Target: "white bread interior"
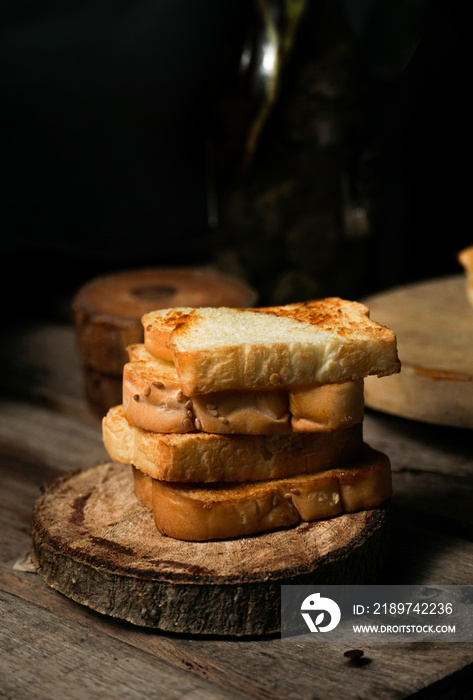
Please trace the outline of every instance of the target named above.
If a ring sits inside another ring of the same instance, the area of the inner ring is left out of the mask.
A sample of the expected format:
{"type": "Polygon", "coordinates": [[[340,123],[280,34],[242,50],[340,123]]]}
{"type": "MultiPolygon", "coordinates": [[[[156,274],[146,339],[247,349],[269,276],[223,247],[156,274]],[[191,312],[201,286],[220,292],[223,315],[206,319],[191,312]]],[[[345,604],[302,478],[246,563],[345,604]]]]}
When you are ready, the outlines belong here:
{"type": "Polygon", "coordinates": [[[260,482],[252,482],[233,484],[196,485],[172,483],[155,480],[133,467],[136,497],[152,511],[156,526],[160,533],[182,540],[198,541],[245,536],[268,530],[295,525],[301,521],[311,521],[329,518],[345,513],[374,508],[386,502],[391,496],[391,473],[389,460],[386,455],[365,445],[361,457],[348,468],[337,468],[312,474],[260,482]]]}
{"type": "Polygon", "coordinates": [[[362,378],[371,374],[382,376],[398,372],[400,368],[394,332],[370,320],[367,306],[337,298],[330,298],[284,306],[258,309],[212,308],[159,310],[143,316],[144,338],[146,348],[153,354],[162,357],[163,347],[170,351],[178,373],[182,389],[187,396],[231,389],[282,388],[318,383],[329,383],[362,378]]]}
{"type": "Polygon", "coordinates": [[[296,434],[292,432],[276,435],[261,436],[247,435],[222,435],[200,432],[163,434],[147,431],[130,424],[126,419],[121,404],[109,410],[102,422],[103,439],[105,447],[112,460],[127,464],[131,463],[153,478],[167,481],[194,482],[239,481],[264,480],[317,471],[342,465],[358,456],[362,448],[362,423],[337,431],[296,434]]]}
{"type": "Polygon", "coordinates": [[[136,344],[127,349],[131,361],[125,365],[123,373],[123,407],[125,416],[132,425],[154,432],[187,432],[197,430],[210,433],[231,434],[267,435],[290,431],[305,432],[336,430],[362,421],[364,411],[363,380],[349,381],[334,384],[314,385],[289,389],[251,390],[231,390],[189,397],[183,393],[175,366],[171,362],[155,357],[148,352],[143,344],[136,344]]]}

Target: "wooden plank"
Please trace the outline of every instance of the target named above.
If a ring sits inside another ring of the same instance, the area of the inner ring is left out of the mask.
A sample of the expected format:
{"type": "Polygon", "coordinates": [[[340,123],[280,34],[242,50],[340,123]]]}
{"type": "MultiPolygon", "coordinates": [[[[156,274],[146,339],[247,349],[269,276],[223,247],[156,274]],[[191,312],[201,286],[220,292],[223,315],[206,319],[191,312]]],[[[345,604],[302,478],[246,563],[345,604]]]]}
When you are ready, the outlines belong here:
{"type": "Polygon", "coordinates": [[[424,517],[412,511],[393,506],[389,553],[381,582],[388,584],[461,584],[470,585],[473,580],[473,542],[458,536],[455,536],[432,529],[424,517]]]}
{"type": "Polygon", "coordinates": [[[107,455],[102,443],[100,427],[85,424],[70,417],[57,414],[45,408],[17,402],[1,401],[0,406],[0,538],[2,545],[0,552],[1,562],[10,561],[17,558],[29,545],[28,531],[32,508],[39,495],[42,487],[52,482],[59,474],[102,462],[107,455]]]}
{"type": "Polygon", "coordinates": [[[393,502],[410,513],[409,517],[428,523],[430,527],[473,540],[473,512],[471,508],[473,497],[473,445],[471,431],[445,426],[435,426],[368,411],[365,417],[364,437],[371,445],[389,455],[393,472],[393,502]]]}
{"type": "Polygon", "coordinates": [[[441,426],[433,426],[429,424],[388,415],[367,409],[364,421],[364,438],[371,446],[388,454],[394,471],[400,471],[404,469],[469,477],[473,474],[473,436],[470,430],[441,426]]]}
{"type": "MultiPolygon", "coordinates": [[[[137,628],[95,614],[37,583],[38,577],[33,574],[3,573],[1,586],[14,589],[19,596],[51,611],[61,620],[68,620],[70,628],[76,626],[117,640],[191,674],[210,681],[225,690],[224,698],[240,694],[248,698],[299,698],[303,700],[315,697],[354,698],[403,698],[463,669],[467,670],[472,661],[473,644],[382,644],[363,647],[366,661],[359,666],[348,661],[344,656],[347,646],[343,644],[300,642],[283,642],[277,638],[262,640],[228,640],[189,638],[177,635],[149,634],[137,628]]],[[[36,646],[36,639],[33,633],[28,642],[36,646]]],[[[122,650],[120,659],[125,652],[132,659],[133,652],[122,650]]],[[[37,613],[32,611],[31,616],[37,618],[37,613]]]]}
{"type": "Polygon", "coordinates": [[[0,359],[4,368],[2,379],[2,386],[8,390],[12,398],[43,404],[60,412],[75,415],[83,420],[98,424],[98,420],[89,409],[86,398],[84,379],[78,351],[74,327],[69,324],[25,324],[24,328],[15,327],[4,334],[0,348],[0,359]]]}
{"type": "Polygon", "coordinates": [[[29,547],[29,532],[31,513],[35,502],[40,495],[42,487],[50,483],[61,473],[88,465],[92,461],[101,462],[106,454],[101,441],[100,429],[96,426],[89,426],[69,417],[56,414],[45,408],[14,402],[1,401],[0,406],[0,563],[12,565],[29,547]]]}
{"type": "Polygon", "coordinates": [[[85,626],[72,623],[68,618],[51,612],[7,594],[0,592],[0,608],[2,612],[2,624],[0,628],[0,665],[2,676],[1,694],[7,697],[49,699],[55,697],[65,697],[73,699],[94,698],[133,698],[156,697],[157,688],[161,697],[170,698],[192,697],[204,700],[215,698],[242,698],[238,692],[224,694],[215,684],[179,669],[168,663],[85,626]]]}
{"type": "Polygon", "coordinates": [[[407,470],[393,474],[394,503],[403,508],[406,513],[410,513],[410,517],[420,524],[424,523],[433,529],[473,541],[473,485],[472,480],[465,477],[448,476],[436,474],[411,471],[407,470]]]}
{"type": "Polygon", "coordinates": [[[108,456],[102,442],[101,427],[99,423],[90,425],[67,415],[62,415],[44,407],[31,405],[17,401],[2,400],[0,404],[0,453],[12,455],[24,461],[26,466],[30,461],[37,465],[42,464],[62,472],[80,468],[86,468],[107,460],[108,456]]]}

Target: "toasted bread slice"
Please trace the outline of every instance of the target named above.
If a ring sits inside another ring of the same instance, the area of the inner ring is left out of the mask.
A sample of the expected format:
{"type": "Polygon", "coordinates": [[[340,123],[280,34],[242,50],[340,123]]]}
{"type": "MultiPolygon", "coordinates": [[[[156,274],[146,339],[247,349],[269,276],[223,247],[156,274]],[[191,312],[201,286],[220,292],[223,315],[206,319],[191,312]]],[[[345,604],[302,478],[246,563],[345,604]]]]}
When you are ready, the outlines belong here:
{"type": "Polygon", "coordinates": [[[289,305],[256,309],[204,308],[190,310],[186,308],[156,311],[143,316],[145,346],[153,354],[162,355],[164,346],[170,351],[178,373],[182,389],[187,396],[231,389],[283,388],[318,383],[329,383],[362,378],[371,374],[382,376],[400,371],[395,335],[392,331],[370,320],[368,307],[358,303],[335,298],[289,305]]]}
{"type": "Polygon", "coordinates": [[[386,502],[391,496],[391,473],[389,460],[386,455],[365,445],[359,460],[346,468],[338,468],[312,474],[260,482],[250,482],[235,484],[194,485],[163,482],[153,479],[134,467],[133,471],[136,497],[147,507],[152,510],[156,526],[161,533],[181,540],[198,541],[239,537],[278,528],[292,526],[302,521],[311,521],[330,518],[345,513],[374,508],[386,502]]]}
{"type": "Polygon", "coordinates": [[[473,246],[469,246],[458,253],[458,260],[464,268],[466,272],[466,294],[469,302],[473,307],[473,246]]]}
{"type": "Polygon", "coordinates": [[[169,309],[160,309],[143,315],[142,319],[145,335],[148,338],[145,344],[150,353],[165,360],[173,361],[173,351],[169,344],[171,334],[176,328],[182,320],[195,311],[194,307],[177,307],[169,309]]]}
{"type": "Polygon", "coordinates": [[[123,373],[123,407],[125,416],[130,423],[138,427],[155,432],[187,432],[197,430],[211,433],[230,434],[269,435],[288,431],[309,432],[336,430],[362,421],[364,412],[363,389],[363,380],[349,381],[333,384],[316,384],[302,388],[244,391],[232,390],[188,397],[182,392],[178,375],[174,363],[152,356],[143,345],[139,344],[128,348],[129,357],[133,360],[125,365],[123,373]]]}
{"type": "Polygon", "coordinates": [[[125,364],[123,372],[123,405],[124,415],[131,424],[149,431],[164,433],[181,433],[199,430],[209,433],[226,434],[268,435],[290,431],[289,399],[286,391],[229,391],[191,397],[185,395],[181,389],[178,374],[173,363],[154,357],[142,346],[135,345],[129,349],[129,356],[133,358],[142,358],[125,364]]]}
{"type": "Polygon", "coordinates": [[[345,463],[359,455],[362,446],[362,423],[339,431],[297,434],[291,432],[273,436],[223,435],[204,433],[163,434],[146,431],[130,424],[124,416],[121,405],[109,410],[102,423],[104,445],[112,460],[126,464],[131,463],[154,478],[168,481],[203,482],[261,480],[317,471],[345,463]]]}
{"type": "Polygon", "coordinates": [[[473,273],[473,245],[461,250],[458,254],[458,260],[463,266],[467,272],[473,273]]]}

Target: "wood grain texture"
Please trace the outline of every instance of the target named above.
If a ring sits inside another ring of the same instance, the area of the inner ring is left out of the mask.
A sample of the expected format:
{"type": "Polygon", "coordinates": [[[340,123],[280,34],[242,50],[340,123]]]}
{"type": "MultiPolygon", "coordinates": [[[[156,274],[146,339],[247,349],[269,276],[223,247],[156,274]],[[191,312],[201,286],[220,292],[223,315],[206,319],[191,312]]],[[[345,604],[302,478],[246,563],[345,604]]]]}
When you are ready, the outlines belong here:
{"type": "MultiPolygon", "coordinates": [[[[456,685],[456,675],[467,669],[473,658],[472,644],[415,645],[399,644],[363,646],[367,662],[360,667],[351,663],[343,656],[347,648],[344,643],[283,642],[279,639],[226,639],[189,637],[185,635],[157,634],[95,613],[88,608],[79,605],[42,584],[39,576],[0,571],[0,588],[19,597],[20,606],[27,601],[42,609],[40,615],[48,627],[47,635],[51,634],[61,644],[61,634],[54,635],[54,622],[61,619],[73,631],[84,629],[95,632],[103,647],[108,646],[111,656],[120,664],[126,659],[131,668],[140,668],[143,660],[142,652],[197,677],[210,681],[209,693],[219,686],[221,698],[243,697],[247,698],[281,700],[292,697],[304,700],[329,697],[342,700],[371,700],[375,698],[403,698],[446,678],[450,688],[456,685]],[[122,642],[122,648],[113,645],[113,639],[122,642]]],[[[15,682],[23,683],[24,694],[15,694],[15,698],[29,698],[27,681],[34,671],[20,672],[15,682]]],[[[47,688],[53,682],[54,671],[51,663],[41,672],[47,688]]],[[[81,668],[89,684],[96,673],[96,664],[81,668]]],[[[109,690],[111,694],[124,678],[119,672],[116,679],[110,678],[109,690]]],[[[22,615],[35,615],[33,606],[24,606],[18,617],[21,625],[22,615]]],[[[140,685],[135,689],[136,697],[148,697],[146,689],[140,685]]],[[[155,678],[167,670],[157,664],[155,678]]],[[[191,684],[182,683],[182,697],[187,692],[191,684]]],[[[83,635],[80,639],[86,647],[89,638],[83,635]]],[[[30,646],[36,644],[36,634],[34,630],[30,646]]],[[[100,697],[92,692],[86,697],[100,697]]],[[[93,653],[94,647],[90,646],[87,653],[93,653]]],[[[34,658],[31,667],[35,668],[34,658]]]]}
{"type": "MultiPolygon", "coordinates": [[[[133,659],[129,660],[127,644],[99,633],[93,629],[74,624],[66,617],[52,613],[25,601],[20,601],[14,596],[0,592],[0,607],[2,611],[2,624],[0,628],[0,650],[3,650],[0,696],[18,699],[34,698],[48,700],[54,697],[82,700],[86,698],[101,698],[106,699],[156,697],[156,680],[158,676],[160,697],[172,699],[190,697],[202,700],[211,700],[222,697],[221,690],[211,682],[193,675],[143,651],[134,650],[133,659]],[[33,638],[36,645],[30,644],[33,638]]],[[[238,699],[243,697],[236,690],[225,697],[238,699]]]]}
{"type": "Polygon", "coordinates": [[[371,317],[380,323],[386,325],[396,332],[402,369],[400,374],[380,379],[369,376],[365,381],[365,400],[367,406],[393,414],[437,424],[473,429],[473,311],[466,298],[464,277],[460,274],[450,277],[418,283],[379,294],[364,300],[371,309],[371,317]]]}
{"type": "Polygon", "coordinates": [[[282,583],[330,583],[375,581],[382,560],[381,555],[386,532],[387,508],[345,515],[326,521],[302,524],[296,527],[249,537],[199,543],[179,541],[159,534],[148,510],[137,501],[133,491],[132,475],[129,468],[111,462],[58,479],[38,501],[34,510],[32,529],[33,557],[41,577],[50,585],[75,600],[96,610],[143,626],[178,632],[227,635],[275,634],[280,628],[280,587],[282,583]]]}

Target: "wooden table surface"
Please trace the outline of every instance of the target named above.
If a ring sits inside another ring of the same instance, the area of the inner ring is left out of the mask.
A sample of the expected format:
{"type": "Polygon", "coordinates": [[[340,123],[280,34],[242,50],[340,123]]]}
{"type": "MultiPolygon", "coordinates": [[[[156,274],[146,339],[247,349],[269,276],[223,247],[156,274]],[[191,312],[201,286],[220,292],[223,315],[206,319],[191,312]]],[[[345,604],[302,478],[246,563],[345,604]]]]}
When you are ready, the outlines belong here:
{"type": "MultiPolygon", "coordinates": [[[[99,420],[90,413],[85,400],[73,329],[69,324],[41,323],[4,332],[1,345],[0,498],[0,697],[13,698],[281,698],[302,699],[323,698],[473,698],[473,643],[389,643],[363,646],[364,663],[358,665],[345,657],[346,644],[281,642],[279,638],[245,640],[188,637],[143,630],[96,614],[48,588],[31,568],[29,557],[29,528],[31,511],[43,485],[51,483],[60,474],[108,461],[102,442],[99,420]]],[[[471,431],[422,424],[367,411],[364,436],[371,445],[388,453],[392,460],[394,487],[391,550],[381,583],[473,584],[473,441],[471,431]]]]}

